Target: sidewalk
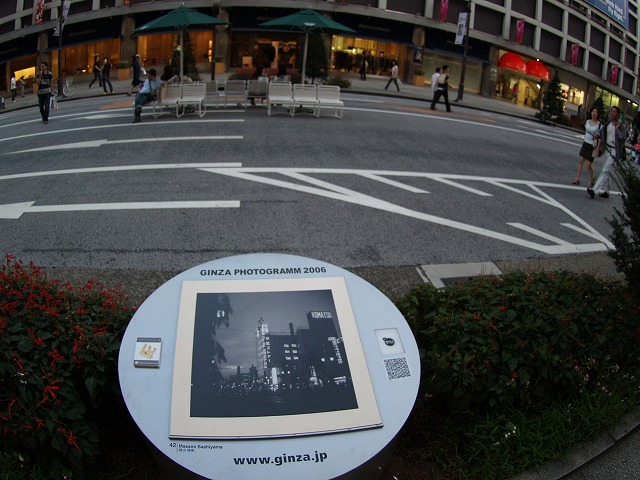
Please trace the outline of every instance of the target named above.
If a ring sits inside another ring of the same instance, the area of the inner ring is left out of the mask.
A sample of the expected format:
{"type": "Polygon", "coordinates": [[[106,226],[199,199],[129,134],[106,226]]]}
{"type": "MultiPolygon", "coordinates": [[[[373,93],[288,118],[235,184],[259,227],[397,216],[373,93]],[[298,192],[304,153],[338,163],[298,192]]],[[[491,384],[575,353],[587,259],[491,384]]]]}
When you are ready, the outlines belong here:
{"type": "MultiPolygon", "coordinates": [[[[573,450],[566,458],[548,463],[534,470],[519,475],[512,480],[634,480],[640,479],[640,406],[626,416],[617,426],[602,433],[592,441],[573,450]]],[[[52,278],[61,278],[72,283],[83,284],[90,278],[104,282],[108,286],[124,285],[126,295],[140,302],[171,277],[180,272],[168,272],[150,271],[144,272],[103,270],[99,271],[60,269],[53,268],[48,270],[52,278]]],[[[557,269],[588,272],[611,277],[618,276],[611,260],[606,254],[587,254],[511,262],[495,262],[502,272],[534,268],[557,269]]],[[[392,85],[389,90],[384,90],[387,81],[386,77],[370,76],[364,82],[356,74],[347,76],[352,82],[350,89],[344,89],[343,93],[376,95],[423,100],[428,108],[427,100],[431,101],[431,88],[402,84],[399,94],[392,85]]],[[[390,297],[401,296],[412,281],[422,281],[409,276],[416,271],[413,267],[395,268],[376,267],[370,268],[352,269],[353,273],[364,278],[390,297]]],[[[462,109],[497,113],[534,120],[535,109],[501,100],[487,98],[473,93],[465,92],[462,103],[451,102],[453,113],[462,109]]],[[[61,111],[64,111],[64,102],[104,96],[104,91],[95,84],[92,89],[88,86],[94,75],[75,76],[76,93],[73,97],[59,99],[61,111]]],[[[15,103],[5,96],[5,109],[0,115],[9,113],[14,110],[33,107],[37,110],[38,101],[36,94],[28,94],[23,98],[17,97],[15,103]]],[[[111,80],[116,94],[109,96],[122,99],[129,90],[130,80],[111,80]]],[[[216,75],[217,81],[222,82],[228,78],[228,74],[216,75]]],[[[203,80],[211,80],[211,74],[202,74],[203,80]]],[[[457,95],[457,89],[450,92],[452,101],[457,95]]],[[[441,103],[438,110],[444,114],[444,107],[441,103]]],[[[40,115],[34,110],[34,120],[40,115]]]]}
{"type": "MultiPolygon", "coordinates": [[[[344,74],[351,82],[351,87],[343,89],[343,93],[371,94],[411,99],[424,100],[426,105],[431,99],[431,90],[429,86],[422,87],[406,84],[401,84],[401,90],[398,94],[393,84],[388,90],[384,90],[388,77],[369,75],[366,81],[360,80],[358,74],[344,74]]],[[[505,100],[487,98],[471,92],[464,92],[463,101],[458,103],[454,101],[457,96],[457,89],[453,89],[449,92],[451,106],[454,112],[460,109],[471,109],[504,114],[512,116],[533,119],[537,110],[523,105],[517,105],[505,100]]],[[[86,98],[104,96],[104,91],[95,83],[91,89],[87,87],[93,78],[92,74],[74,76],[75,96],[68,98],[58,98],[60,103],[86,98]]],[[[10,95],[5,95],[5,111],[0,111],[0,115],[15,109],[37,106],[38,102],[36,93],[27,93],[23,99],[18,95],[15,102],[11,102],[10,95]]],[[[112,79],[115,95],[118,99],[127,94],[131,83],[131,79],[123,80],[112,79]]],[[[220,84],[230,77],[228,72],[214,76],[220,84]]],[[[211,81],[211,72],[201,73],[202,81],[211,81]]],[[[438,107],[439,111],[444,111],[444,105],[441,101],[438,107]]],[[[161,68],[156,67],[159,73],[161,68]]]]}

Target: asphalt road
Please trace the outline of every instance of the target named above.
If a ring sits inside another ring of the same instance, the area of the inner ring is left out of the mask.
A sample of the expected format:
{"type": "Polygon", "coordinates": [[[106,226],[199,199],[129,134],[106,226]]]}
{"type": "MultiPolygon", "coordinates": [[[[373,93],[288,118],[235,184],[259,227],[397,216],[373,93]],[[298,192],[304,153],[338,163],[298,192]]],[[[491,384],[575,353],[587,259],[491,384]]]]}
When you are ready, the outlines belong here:
{"type": "Polygon", "coordinates": [[[0,251],[46,266],[154,270],[182,270],[219,257],[254,252],[286,253],[311,257],[345,267],[364,267],[511,260],[605,250],[610,229],[606,220],[621,203],[619,197],[590,200],[583,187],[572,187],[581,139],[577,133],[527,120],[478,111],[432,112],[424,101],[345,94],[345,119],[299,115],[293,118],[283,114],[268,117],[264,107],[210,109],[206,116],[189,115],[178,119],[168,113],[154,120],[146,108],[141,124],[132,125],[131,98],[106,96],[62,103],[60,110],[52,113],[48,126],[40,123],[36,108],[19,110],[0,116],[0,251]]]}

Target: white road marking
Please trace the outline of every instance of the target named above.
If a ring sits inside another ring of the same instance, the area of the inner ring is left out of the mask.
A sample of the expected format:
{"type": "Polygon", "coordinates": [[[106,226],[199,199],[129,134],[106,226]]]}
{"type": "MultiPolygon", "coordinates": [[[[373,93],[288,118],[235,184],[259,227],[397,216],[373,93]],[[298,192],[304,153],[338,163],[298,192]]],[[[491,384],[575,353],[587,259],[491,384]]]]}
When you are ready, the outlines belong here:
{"type": "Polygon", "coordinates": [[[19,219],[23,214],[28,213],[72,212],[85,211],[125,210],[156,209],[199,209],[222,208],[240,208],[240,201],[169,201],[167,202],[132,202],[110,203],[79,204],[59,205],[33,206],[34,202],[26,202],[4,205],[0,205],[0,219],[19,219]]]}
{"type": "Polygon", "coordinates": [[[130,139],[116,140],[97,140],[82,142],[67,144],[55,145],[51,145],[44,147],[10,152],[6,152],[5,155],[43,151],[70,149],[95,148],[111,144],[122,144],[131,143],[150,142],[154,143],[168,141],[174,142],[179,141],[204,140],[240,140],[244,138],[243,136],[190,136],[186,137],[164,137],[152,138],[146,137],[130,139]]]}
{"type": "Polygon", "coordinates": [[[193,163],[177,164],[173,163],[167,164],[135,165],[127,165],[107,167],[95,167],[36,172],[5,175],[0,177],[0,181],[7,180],[13,180],[60,175],[68,175],[130,171],[158,170],[173,169],[189,169],[212,168],[222,168],[226,167],[239,168],[243,165],[240,163],[230,163],[219,162],[215,163],[193,163]]]}
{"type": "MultiPolygon", "coordinates": [[[[101,125],[73,128],[68,128],[61,130],[47,130],[42,132],[27,134],[4,138],[0,138],[0,142],[19,139],[49,135],[60,135],[64,138],[70,136],[73,132],[93,130],[99,130],[115,128],[132,128],[132,123],[122,123],[124,124],[101,125]]],[[[187,122],[191,124],[198,123],[243,123],[245,119],[210,119],[206,120],[184,120],[153,122],[142,122],[135,125],[136,129],[143,127],[152,127],[156,128],[161,125],[184,124],[187,122]]]]}
{"type": "MultiPolygon", "coordinates": [[[[603,251],[613,247],[609,241],[586,222],[543,190],[545,188],[577,190],[573,186],[532,181],[489,177],[393,171],[344,169],[243,167],[236,163],[192,163],[186,164],[145,165],[88,168],[26,173],[0,176],[0,181],[31,178],[39,176],[165,169],[197,169],[216,174],[306,193],[392,213],[486,237],[552,255],[584,252],[603,251]],[[528,240],[504,233],[410,209],[312,176],[313,174],[356,175],[385,183],[401,189],[421,193],[427,192],[387,178],[406,176],[445,183],[482,197],[492,196],[486,192],[459,184],[460,181],[482,183],[513,192],[562,211],[580,225],[560,223],[564,226],[588,237],[597,243],[571,243],[524,224],[518,223],[507,224],[551,242],[546,244],[528,240]],[[296,183],[273,177],[276,175],[296,180],[296,183]]],[[[113,205],[113,209],[132,208],[212,208],[188,206],[191,202],[158,202],[134,204],[97,204],[34,207],[30,201],[3,207],[5,218],[17,218],[25,212],[93,210],[104,210],[113,205]],[[166,207],[172,204],[176,207],[166,207]]]]}
{"type": "Polygon", "coordinates": [[[412,186],[383,177],[382,176],[368,173],[361,173],[360,176],[392,186],[414,193],[428,193],[430,192],[412,186]]]}
{"type": "Polygon", "coordinates": [[[489,128],[542,138],[575,146],[576,143],[553,137],[529,131],[520,130],[508,127],[467,120],[435,114],[398,111],[393,111],[373,109],[348,107],[344,107],[344,110],[353,111],[359,111],[373,113],[380,113],[414,117],[436,119],[439,121],[446,122],[459,123],[489,128]]]}

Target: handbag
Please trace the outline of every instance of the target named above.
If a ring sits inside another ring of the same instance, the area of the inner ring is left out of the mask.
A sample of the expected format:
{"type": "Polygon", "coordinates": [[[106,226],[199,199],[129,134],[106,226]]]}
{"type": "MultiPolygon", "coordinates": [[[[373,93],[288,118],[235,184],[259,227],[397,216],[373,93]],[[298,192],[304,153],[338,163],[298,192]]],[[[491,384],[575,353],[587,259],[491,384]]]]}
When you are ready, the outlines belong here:
{"type": "Polygon", "coordinates": [[[141,67],[141,75],[146,75],[147,72],[146,71],[144,67],[141,67]]]}
{"type": "Polygon", "coordinates": [[[53,95],[52,94],[50,101],[50,109],[57,111],[58,109],[58,103],[57,98],[53,95]]]}

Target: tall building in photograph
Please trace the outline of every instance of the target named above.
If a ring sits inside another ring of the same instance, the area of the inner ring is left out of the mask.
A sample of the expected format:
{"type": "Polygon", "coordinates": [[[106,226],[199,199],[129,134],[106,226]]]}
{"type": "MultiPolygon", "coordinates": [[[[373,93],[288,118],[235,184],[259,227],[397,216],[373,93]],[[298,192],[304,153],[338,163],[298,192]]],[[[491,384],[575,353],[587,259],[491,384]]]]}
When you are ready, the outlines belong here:
{"type": "MultiPolygon", "coordinates": [[[[580,104],[587,108],[601,95],[606,106],[618,105],[627,115],[636,115],[638,100],[638,0],[320,0],[311,3],[312,8],[353,29],[356,35],[324,35],[327,57],[334,72],[357,72],[365,59],[370,75],[388,75],[391,60],[399,62],[401,79],[406,82],[428,82],[437,65],[450,65],[451,84],[454,89],[460,83],[463,60],[466,64],[464,89],[501,101],[512,101],[538,108],[546,84],[556,71],[559,75],[568,113],[575,112],[580,104]],[[466,52],[460,34],[459,21],[467,15],[469,35],[466,52]]],[[[32,78],[39,60],[49,61],[55,74],[60,57],[63,71],[78,75],[90,74],[95,54],[105,57],[128,74],[127,61],[138,52],[147,67],[162,67],[169,61],[176,45],[176,35],[172,33],[132,37],[135,28],[182,4],[229,22],[228,26],[189,33],[194,55],[200,72],[212,72],[216,62],[227,72],[257,67],[300,69],[303,36],[298,33],[262,29],[259,24],[310,6],[306,0],[264,0],[259,2],[243,0],[67,0],[69,8],[61,38],[55,35],[63,5],[62,0],[3,0],[0,4],[0,91],[6,91],[11,76],[32,78]]]]}

